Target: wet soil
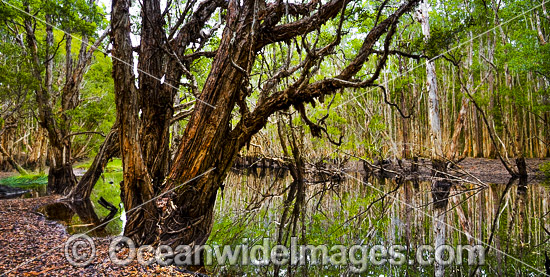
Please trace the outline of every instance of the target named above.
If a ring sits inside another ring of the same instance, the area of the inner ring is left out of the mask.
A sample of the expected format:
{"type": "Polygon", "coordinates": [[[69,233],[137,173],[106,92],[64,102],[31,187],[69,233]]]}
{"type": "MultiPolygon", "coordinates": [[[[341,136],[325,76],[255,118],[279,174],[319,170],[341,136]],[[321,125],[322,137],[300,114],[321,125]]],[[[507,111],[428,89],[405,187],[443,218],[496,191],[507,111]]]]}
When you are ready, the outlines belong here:
{"type": "MultiPolygon", "coordinates": [[[[489,184],[507,184],[511,177],[499,159],[476,158],[467,158],[450,167],[448,171],[448,177],[458,181],[489,184]]],[[[418,161],[405,160],[401,161],[393,160],[377,161],[373,163],[374,173],[379,173],[382,166],[385,170],[386,177],[393,177],[400,175],[407,179],[417,178],[422,179],[430,179],[433,175],[431,161],[428,159],[418,159],[418,161]],[[418,165],[418,171],[411,174],[411,166],[414,164],[418,165]]],[[[542,164],[550,162],[549,158],[542,159],[536,158],[526,159],[528,175],[528,184],[537,184],[545,181],[545,176],[539,169],[542,164]]],[[[350,169],[365,173],[365,169],[362,162],[360,162],[350,164],[350,169]]]]}

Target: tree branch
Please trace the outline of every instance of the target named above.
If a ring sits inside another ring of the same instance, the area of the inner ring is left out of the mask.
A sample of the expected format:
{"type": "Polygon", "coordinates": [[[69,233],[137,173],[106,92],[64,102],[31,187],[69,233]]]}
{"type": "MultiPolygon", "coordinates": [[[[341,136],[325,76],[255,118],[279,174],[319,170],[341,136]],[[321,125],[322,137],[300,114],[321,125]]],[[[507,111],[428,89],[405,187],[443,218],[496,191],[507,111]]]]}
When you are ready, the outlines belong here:
{"type": "Polygon", "coordinates": [[[272,19],[273,22],[267,20],[261,25],[256,42],[255,49],[257,51],[269,44],[282,41],[286,41],[300,35],[303,35],[317,29],[322,25],[337,16],[343,6],[350,2],[350,0],[333,0],[328,3],[320,7],[316,13],[308,17],[305,17],[297,21],[281,25],[273,26],[281,19],[272,19]]]}
{"type": "MultiPolygon", "coordinates": [[[[412,54],[404,52],[397,50],[389,50],[388,53],[388,55],[395,55],[402,56],[408,58],[410,58],[416,60],[425,59],[429,59],[429,57],[425,55],[421,54],[420,55],[412,54]]],[[[373,50],[373,53],[378,54],[383,54],[384,52],[385,51],[373,50]]]]}
{"type": "Polygon", "coordinates": [[[107,137],[106,136],[104,133],[96,131],[84,131],[80,132],[77,132],[68,134],[63,137],[64,140],[72,136],[87,134],[95,134],[99,135],[103,137],[107,137]]]}
{"type": "MultiPolygon", "coordinates": [[[[340,89],[348,87],[366,87],[372,85],[377,78],[387,58],[389,45],[399,19],[403,14],[409,11],[418,4],[419,0],[411,0],[400,7],[391,15],[376,26],[368,33],[359,52],[353,61],[338,75],[334,78],[329,78],[309,84],[305,80],[304,74],[295,82],[282,91],[279,91],[267,98],[263,104],[258,106],[247,118],[242,119],[235,128],[243,130],[239,138],[243,144],[255,133],[265,125],[268,117],[278,110],[282,110],[287,108],[291,105],[297,105],[304,102],[310,102],[319,97],[333,93],[340,89]],[[381,58],[373,75],[368,80],[361,82],[351,82],[349,81],[362,67],[372,53],[375,44],[383,34],[386,34],[385,45],[385,55],[381,58]]],[[[333,5],[339,1],[331,1],[333,5]]]]}

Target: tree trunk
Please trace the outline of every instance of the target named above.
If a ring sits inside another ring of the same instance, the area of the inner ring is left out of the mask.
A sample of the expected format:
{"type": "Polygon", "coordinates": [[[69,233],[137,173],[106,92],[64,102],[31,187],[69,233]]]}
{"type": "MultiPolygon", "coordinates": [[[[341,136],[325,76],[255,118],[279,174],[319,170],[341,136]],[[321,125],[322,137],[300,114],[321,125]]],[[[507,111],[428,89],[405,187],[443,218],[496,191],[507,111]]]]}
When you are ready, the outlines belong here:
{"type": "Polygon", "coordinates": [[[179,185],[184,184],[176,190],[177,196],[171,201],[173,205],[167,205],[160,225],[162,229],[160,239],[161,244],[177,245],[194,243],[198,245],[204,244],[208,238],[212,227],[213,213],[217,190],[222,183],[241,146],[236,136],[230,133],[230,126],[231,112],[236,103],[236,98],[241,91],[241,83],[244,76],[234,64],[244,68],[251,62],[249,52],[251,40],[250,30],[253,12],[250,6],[241,7],[240,13],[236,2],[232,1],[229,7],[227,24],[209,75],[199,99],[216,106],[216,110],[203,103],[198,103],[187,125],[178,154],[175,159],[173,167],[169,175],[165,192],[179,185]],[[210,173],[192,182],[183,183],[212,169],[210,173]],[[186,228],[186,232],[173,232],[186,228]]]}
{"type": "MultiPolygon", "coordinates": [[[[402,147],[402,159],[407,159],[411,158],[409,136],[409,118],[401,117],[402,147]]],[[[401,105],[401,109],[403,113],[408,114],[407,102],[405,98],[405,93],[402,92],[400,99],[401,105]]],[[[405,69],[403,65],[404,61],[403,61],[402,57],[399,57],[399,70],[400,76],[405,69]]],[[[408,90],[408,91],[410,95],[410,90],[408,90]]]]}
{"type": "Polygon", "coordinates": [[[48,194],[59,194],[63,195],[68,194],[77,182],[76,177],[74,174],[72,165],[67,163],[56,166],[58,165],[52,166],[50,164],[50,168],[48,174],[48,183],[47,190],[48,194]]]}
{"type": "MultiPolygon", "coordinates": [[[[68,38],[66,42],[65,78],[61,95],[61,108],[58,116],[54,113],[55,101],[51,99],[53,94],[54,59],[57,51],[54,47],[54,35],[51,15],[46,14],[45,19],[46,23],[46,46],[45,61],[41,61],[38,51],[38,45],[35,33],[35,28],[32,17],[25,17],[24,22],[26,37],[26,47],[30,52],[33,77],[39,82],[36,91],[36,100],[38,108],[38,118],[41,126],[46,130],[50,144],[50,167],[48,179],[48,193],[63,194],[68,194],[76,184],[76,178],[72,168],[70,130],[71,119],[68,112],[76,107],[79,102],[79,90],[85,70],[90,64],[93,53],[106,36],[108,32],[99,37],[93,45],[88,49],[88,38],[86,34],[82,33],[82,41],[78,58],[74,65],[71,50],[72,39],[68,38]],[[44,78],[42,73],[44,69],[44,78]]],[[[31,14],[30,7],[26,4],[25,9],[27,13],[31,14]]]]}
{"type": "MultiPolygon", "coordinates": [[[[471,69],[473,62],[473,45],[472,34],[470,31],[470,47],[469,47],[467,64],[466,65],[468,68],[467,72],[469,72],[466,87],[463,87],[461,80],[461,74],[462,70],[458,67],[458,80],[461,84],[461,90],[463,94],[462,103],[457,119],[454,126],[454,132],[451,141],[451,145],[447,154],[447,158],[449,162],[455,162],[458,158],[457,156],[459,152],[458,148],[460,135],[466,127],[466,121],[469,102],[468,93],[472,92],[473,84],[473,74],[471,73],[471,69]]],[[[460,63],[458,66],[461,67],[460,63]]]]}
{"type": "MultiPolygon", "coordinates": [[[[239,151],[267,122],[268,117],[277,111],[335,92],[340,88],[349,87],[350,79],[359,71],[370,55],[376,42],[385,34],[387,42],[391,41],[400,16],[409,11],[418,1],[411,1],[404,4],[393,14],[380,23],[368,34],[358,55],[336,78],[312,83],[308,85],[308,81],[291,86],[285,91],[276,91],[261,101],[251,113],[248,109],[246,98],[250,95],[249,78],[257,53],[262,47],[277,41],[287,41],[298,35],[311,32],[329,20],[337,16],[348,1],[344,0],[332,0],[325,4],[310,18],[286,24],[276,25],[284,13],[283,5],[273,14],[264,15],[264,30],[260,30],[258,1],[227,1],[219,0],[203,1],[184,26],[174,40],[161,45],[173,58],[165,63],[170,64],[185,52],[186,42],[193,42],[212,12],[219,6],[226,8],[225,27],[209,73],[181,139],[181,143],[167,176],[159,183],[164,167],[164,161],[158,163],[150,158],[167,159],[164,153],[169,141],[167,122],[160,126],[154,126],[156,120],[171,121],[172,109],[168,93],[161,92],[156,99],[150,95],[164,89],[173,93],[177,91],[159,85],[159,79],[140,76],[140,91],[135,86],[135,77],[133,71],[133,52],[130,37],[129,0],[113,1],[112,10],[113,70],[117,114],[120,124],[120,145],[124,175],[124,180],[121,189],[122,199],[127,212],[125,235],[133,239],[136,244],[155,243],[170,245],[203,245],[207,240],[212,228],[213,210],[217,193],[239,151]],[[230,124],[237,107],[241,118],[235,127],[230,124]],[[142,116],[140,121],[139,105],[160,106],[150,110],[141,106],[142,116]],[[150,142],[157,138],[162,141],[150,142]],[[153,201],[153,196],[161,197],[153,201]]],[[[168,57],[153,53],[161,40],[152,40],[142,41],[140,48],[149,59],[140,59],[139,69],[153,70],[159,66],[150,60],[155,57],[168,57]]],[[[143,2],[142,21],[160,22],[155,17],[159,14],[158,2],[143,2]]],[[[387,57],[383,57],[374,75],[360,86],[370,85],[378,77],[387,57]]],[[[308,55],[303,71],[309,71],[318,57],[308,55]]],[[[149,26],[142,31],[158,34],[160,26],[149,26]]],[[[173,81],[179,85],[179,79],[170,80],[168,72],[166,82],[173,81]]],[[[184,62],[175,64],[184,72],[184,62]]],[[[325,54],[330,52],[331,47],[326,47],[325,54]]]]}
{"type": "MultiPolygon", "coordinates": [[[[426,63],[427,87],[429,94],[429,116],[431,129],[432,147],[432,165],[433,169],[432,194],[433,204],[434,248],[436,249],[445,244],[446,226],[446,209],[448,201],[448,197],[451,186],[450,182],[446,181],[445,177],[446,167],[446,163],[443,159],[442,139],[440,123],[438,93],[437,79],[435,69],[434,61],[427,60],[426,63]]],[[[421,6],[421,24],[425,42],[428,42],[430,38],[429,9],[427,1],[424,0],[421,6]]],[[[444,276],[445,270],[444,265],[436,262],[434,273],[436,277],[444,276]]]]}
{"type": "Polygon", "coordinates": [[[158,213],[157,208],[151,200],[154,194],[152,183],[142,156],[139,140],[139,110],[137,90],[134,84],[133,62],[133,52],[130,37],[130,22],[129,13],[130,1],[126,0],[113,1],[111,25],[113,32],[113,56],[117,58],[113,60],[113,75],[115,90],[115,98],[118,118],[120,126],[120,147],[124,174],[121,186],[121,198],[126,210],[127,221],[124,235],[130,237],[138,244],[146,244],[152,242],[150,238],[154,238],[157,232],[158,213]]]}
{"type": "MultiPolygon", "coordinates": [[[[53,62],[50,52],[53,45],[53,29],[51,25],[47,25],[46,30],[46,55],[47,59],[46,64],[45,81],[42,83],[41,64],[37,51],[37,43],[31,21],[27,18],[25,21],[25,27],[27,39],[27,46],[31,52],[33,68],[33,76],[40,81],[40,86],[36,90],[36,100],[38,105],[40,125],[46,129],[50,143],[50,167],[48,179],[48,193],[61,194],[68,193],[71,188],[76,184],[76,178],[73,172],[70,157],[70,142],[66,140],[56,127],[56,125],[52,110],[52,104],[50,100],[50,95],[52,84],[52,78],[53,62]]],[[[50,17],[46,15],[46,21],[50,22],[50,17]]]]}
{"type": "Polygon", "coordinates": [[[460,136],[465,126],[465,122],[467,114],[468,104],[469,100],[465,95],[462,100],[462,104],[458,116],[456,123],[455,121],[454,132],[451,141],[451,145],[447,157],[450,162],[455,162],[457,158],[459,141],[460,136]]]}
{"type": "MultiPolygon", "coordinates": [[[[164,38],[163,20],[160,5],[160,0],[147,0],[143,2],[141,11],[145,19],[142,23],[141,32],[140,53],[138,61],[139,75],[139,106],[141,110],[140,135],[140,143],[144,161],[149,174],[152,179],[154,190],[156,194],[168,171],[168,164],[170,156],[169,147],[169,129],[173,112],[174,96],[177,92],[171,84],[180,79],[181,74],[177,76],[168,76],[167,84],[161,84],[163,62],[166,51],[162,48],[164,38]]],[[[177,66],[170,64],[174,71],[179,71],[177,66]]]]}
{"type": "Polygon", "coordinates": [[[106,137],[92,163],[90,167],[80,180],[76,186],[66,198],[75,201],[84,201],[89,199],[94,186],[103,173],[105,167],[111,158],[112,158],[120,154],[119,141],[119,131],[118,122],[115,123],[106,137]]]}
{"type": "Polygon", "coordinates": [[[23,175],[27,175],[28,173],[23,167],[22,168],[5,149],[0,142],[0,154],[4,155],[7,159],[10,164],[19,174],[23,175]]]}
{"type": "MultiPolygon", "coordinates": [[[[491,116],[493,123],[495,123],[495,98],[498,97],[494,92],[495,82],[495,77],[493,65],[494,65],[494,53],[496,45],[496,36],[497,35],[493,36],[493,32],[489,32],[487,42],[487,56],[489,65],[488,66],[488,89],[487,94],[488,92],[490,98],[489,107],[489,113],[491,116]]],[[[490,140],[488,140],[489,144],[488,145],[488,151],[487,158],[494,158],[497,150],[494,144],[490,143],[490,140]]],[[[500,122],[496,124],[501,124],[500,122]]]]}
{"type": "Polygon", "coordinates": [[[27,163],[32,170],[38,168],[40,172],[44,171],[46,158],[47,158],[48,144],[47,134],[46,136],[44,129],[39,126],[38,125],[37,130],[32,130],[35,134],[35,140],[32,146],[33,151],[32,151],[27,163]]]}

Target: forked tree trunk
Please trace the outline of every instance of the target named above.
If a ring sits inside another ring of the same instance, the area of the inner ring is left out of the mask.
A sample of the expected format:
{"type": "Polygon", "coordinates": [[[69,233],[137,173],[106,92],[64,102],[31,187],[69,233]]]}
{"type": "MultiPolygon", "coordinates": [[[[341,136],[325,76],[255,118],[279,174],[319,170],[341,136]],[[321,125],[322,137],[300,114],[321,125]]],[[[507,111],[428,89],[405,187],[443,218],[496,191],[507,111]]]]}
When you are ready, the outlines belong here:
{"type": "MultiPolygon", "coordinates": [[[[53,46],[53,29],[50,24],[46,26],[46,62],[45,77],[42,79],[41,68],[41,64],[37,50],[37,43],[35,34],[30,19],[25,19],[25,27],[27,39],[27,46],[30,50],[32,58],[33,72],[33,76],[38,80],[40,85],[36,91],[36,99],[38,106],[40,124],[46,129],[50,143],[50,165],[47,189],[48,193],[59,194],[66,194],[76,183],[76,178],[73,172],[70,156],[71,148],[70,142],[65,136],[66,133],[59,130],[56,125],[52,109],[52,104],[50,100],[50,94],[52,90],[53,74],[52,48],[53,46]]],[[[50,23],[50,16],[46,14],[46,22],[50,23]]]]}
{"type": "Polygon", "coordinates": [[[126,0],[113,1],[111,25],[113,30],[113,45],[112,54],[118,59],[113,59],[113,74],[117,115],[120,126],[120,145],[123,168],[123,181],[121,185],[121,198],[126,210],[127,222],[125,228],[125,235],[132,238],[138,244],[144,244],[152,242],[146,238],[155,237],[158,219],[158,212],[155,204],[151,201],[154,195],[151,179],[146,168],[139,143],[139,110],[137,90],[134,81],[132,49],[130,37],[130,22],[129,13],[130,1],[126,0]]]}
{"type": "MultiPolygon", "coordinates": [[[[333,0],[322,6],[311,19],[280,26],[280,33],[263,30],[263,36],[255,35],[260,31],[257,19],[260,1],[203,1],[175,40],[161,45],[168,52],[178,48],[181,53],[170,53],[177,57],[184,53],[186,42],[192,42],[207,20],[217,7],[228,5],[225,20],[226,25],[209,73],[186,127],[177,153],[167,176],[159,183],[164,166],[151,159],[156,152],[158,159],[166,159],[170,156],[163,153],[170,137],[166,135],[168,123],[159,121],[160,126],[153,126],[155,120],[171,121],[171,111],[164,111],[170,103],[163,91],[176,92],[160,85],[158,79],[140,76],[140,89],[136,89],[133,68],[133,51],[130,39],[129,0],[113,1],[111,19],[113,46],[113,72],[118,119],[120,123],[120,145],[124,175],[124,180],[121,186],[121,197],[127,212],[125,235],[133,239],[137,244],[158,243],[169,245],[203,245],[211,232],[216,195],[240,149],[266,124],[268,117],[277,111],[334,92],[345,85],[360,69],[372,52],[372,48],[382,35],[387,34],[387,43],[391,40],[400,16],[411,9],[417,1],[408,2],[374,28],[365,39],[364,45],[355,59],[337,78],[314,83],[300,91],[298,85],[292,86],[286,92],[275,92],[258,105],[253,112],[248,111],[245,100],[248,95],[248,79],[257,51],[269,43],[290,40],[298,34],[311,32],[332,18],[336,17],[348,1],[342,0],[333,0]],[[241,121],[233,128],[230,123],[238,102],[241,121]],[[150,111],[141,107],[143,118],[139,119],[139,104],[153,106],[150,111]],[[162,95],[149,101],[151,94],[159,91],[162,95]],[[142,100],[138,103],[138,92],[142,100]],[[151,142],[154,138],[162,141],[151,142]],[[161,195],[159,199],[152,198],[161,195]]],[[[152,70],[159,67],[154,63],[143,65],[153,57],[167,57],[155,52],[160,40],[142,40],[140,55],[145,54],[149,59],[140,58],[140,68],[152,70]]],[[[156,17],[160,11],[157,0],[146,0],[143,4],[142,19],[159,24],[156,17]]],[[[264,25],[274,20],[273,25],[265,28],[274,28],[284,13],[279,9],[275,15],[269,14],[264,25]]],[[[149,25],[143,31],[145,36],[157,34],[163,29],[149,25]]],[[[378,77],[381,67],[377,67],[377,73],[366,84],[371,84],[378,77]]],[[[175,75],[165,80],[178,82],[179,76],[175,75]]],[[[309,69],[314,65],[312,59],[303,67],[309,69]]],[[[175,62],[172,57],[168,64],[175,62]]]]}
{"type": "MultiPolygon", "coordinates": [[[[71,149],[71,136],[70,132],[71,122],[69,111],[73,110],[79,103],[79,91],[85,71],[91,62],[93,53],[108,34],[108,30],[101,35],[89,49],[88,36],[83,33],[78,57],[74,62],[72,50],[72,40],[70,34],[66,33],[65,47],[66,51],[65,70],[65,79],[60,96],[61,100],[60,115],[56,115],[54,111],[56,104],[53,98],[54,60],[58,51],[54,47],[53,19],[49,13],[45,17],[46,25],[46,37],[45,60],[42,61],[39,54],[34,22],[31,17],[25,17],[24,22],[26,38],[26,47],[30,54],[32,73],[38,84],[36,91],[36,100],[38,108],[38,118],[41,126],[46,130],[50,144],[50,165],[47,189],[48,193],[59,194],[68,194],[77,182],[72,168],[71,149]]],[[[24,7],[28,14],[32,13],[27,2],[24,7]]]]}

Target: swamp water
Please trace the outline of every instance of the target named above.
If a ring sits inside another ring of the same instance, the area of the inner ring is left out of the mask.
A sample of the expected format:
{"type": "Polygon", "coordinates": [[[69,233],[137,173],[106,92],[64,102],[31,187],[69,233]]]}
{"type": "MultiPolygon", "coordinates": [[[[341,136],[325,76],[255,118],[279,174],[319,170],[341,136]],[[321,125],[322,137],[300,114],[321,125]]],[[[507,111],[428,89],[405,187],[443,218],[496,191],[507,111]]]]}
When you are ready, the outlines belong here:
{"type": "MultiPolygon", "coordinates": [[[[333,245],[364,245],[370,248],[375,245],[384,245],[387,249],[392,245],[408,246],[410,251],[404,251],[407,260],[415,261],[417,245],[433,245],[433,224],[431,202],[431,183],[427,181],[401,181],[372,178],[366,180],[358,173],[350,173],[345,180],[338,182],[306,182],[305,216],[297,221],[295,233],[300,245],[327,245],[329,250],[333,245]]],[[[480,244],[486,247],[489,240],[491,247],[485,259],[485,264],[478,267],[478,274],[482,276],[508,275],[539,276],[544,272],[544,253],[549,249],[550,211],[549,206],[550,190],[547,185],[525,183],[515,180],[507,184],[461,184],[450,191],[456,200],[449,200],[447,216],[446,243],[456,249],[457,245],[480,244]]],[[[253,169],[243,172],[231,172],[217,196],[214,227],[207,245],[237,245],[245,243],[250,247],[262,244],[262,238],[270,238],[271,246],[276,244],[284,202],[285,190],[293,181],[287,171],[253,169]]],[[[93,190],[91,206],[77,208],[56,204],[39,209],[48,218],[65,224],[69,233],[86,232],[111,213],[97,203],[100,197],[121,208],[118,183],[122,180],[122,172],[105,173],[93,190]]],[[[367,263],[363,276],[420,276],[433,275],[433,265],[422,265],[414,263],[401,265],[367,263]]],[[[282,267],[280,273],[303,274],[317,276],[350,273],[348,265],[318,264],[299,267],[282,267]]],[[[206,268],[215,275],[271,275],[274,266],[258,266],[246,265],[226,266],[216,265],[214,260],[214,264],[206,268]]],[[[118,235],[123,232],[124,212],[120,210],[103,229],[92,232],[94,236],[118,235]]],[[[446,275],[459,276],[470,274],[475,267],[467,265],[467,251],[462,258],[462,266],[455,262],[446,267],[446,275]]],[[[421,254],[427,260],[434,252],[421,254]]]]}

